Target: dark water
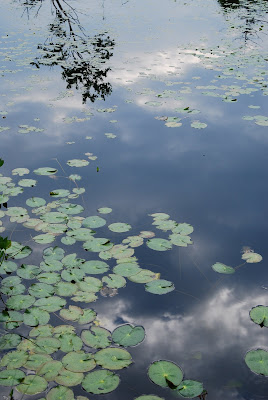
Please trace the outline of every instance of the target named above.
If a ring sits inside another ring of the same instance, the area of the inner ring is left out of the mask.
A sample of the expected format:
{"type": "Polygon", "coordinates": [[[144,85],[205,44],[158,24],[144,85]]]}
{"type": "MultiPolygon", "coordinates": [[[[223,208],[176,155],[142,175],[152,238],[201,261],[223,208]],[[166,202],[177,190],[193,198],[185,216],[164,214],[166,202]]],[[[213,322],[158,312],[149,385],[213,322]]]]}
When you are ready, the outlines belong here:
{"type": "MultiPolygon", "coordinates": [[[[59,169],[58,175],[80,174],[83,179],[77,183],[87,191],[76,203],[85,206],[84,216],[95,215],[99,207],[112,207],[113,213],[102,216],[109,222],[128,222],[133,228],[128,234],[112,233],[105,227],[98,229],[98,237],[107,237],[116,243],[143,230],[153,230],[157,237],[166,237],[170,234],[154,228],[149,213],[167,212],[172,220],[190,223],[195,228],[191,236],[194,244],[184,248],[173,246],[172,251],[156,252],[144,245],[134,250],[141,266],[161,273],[161,278],[173,281],[177,291],[160,296],[145,292],[144,286],[130,282],[113,297],[102,297],[87,306],[96,309],[101,325],[111,330],[123,323],[143,325],[146,331],[146,340],[137,347],[129,348],[134,364],[120,371],[121,383],[115,391],[101,397],[110,400],[133,399],[143,394],[155,394],[167,400],[175,398],[171,390],[163,389],[149,381],[146,371],[151,362],[161,359],[174,361],[183,369],[185,378],[202,382],[210,400],[251,400],[268,398],[267,378],[252,373],[244,362],[245,353],[254,347],[268,350],[266,329],[256,325],[249,318],[250,308],[267,303],[268,277],[266,270],[268,197],[267,180],[268,124],[259,125],[241,117],[260,115],[267,118],[267,2],[263,1],[164,1],[76,1],[1,1],[1,36],[0,40],[1,74],[1,110],[7,112],[0,125],[11,128],[1,132],[1,157],[6,161],[0,172],[9,177],[13,168],[26,167],[32,172],[22,177],[39,180],[36,187],[24,189],[22,194],[9,200],[8,205],[25,207],[25,200],[32,196],[47,198],[52,189],[75,187],[70,181],[64,178],[37,177],[32,171],[37,168],[47,166],[59,169]],[[243,265],[234,275],[219,275],[210,268],[217,261],[234,267],[241,265],[242,246],[248,246],[264,258],[260,263],[243,265]],[[99,157],[84,168],[69,167],[66,162],[71,159],[86,159],[86,151],[99,157]],[[165,125],[167,121],[154,118],[163,117],[181,117],[181,126],[172,128],[165,125]],[[87,43],[75,52],[70,44],[73,32],[87,43]],[[41,132],[19,133],[19,124],[45,129],[41,132]],[[69,15],[69,20],[62,21],[55,10],[60,5],[69,15]],[[173,109],[189,107],[201,113],[179,113],[173,109]],[[190,126],[196,120],[207,125],[199,129],[190,126]],[[63,119],[74,117],[87,120],[67,122],[63,119]],[[56,36],[60,29],[67,31],[66,36],[56,36]],[[105,133],[115,133],[115,139],[106,138],[105,133]],[[79,82],[79,74],[86,74],[83,83],[79,82]],[[98,109],[111,109],[115,112],[99,112],[98,109]],[[158,107],[145,102],[160,102],[158,107]],[[64,41],[65,50],[58,51],[64,41]],[[88,47],[91,54],[83,52],[88,47]]],[[[15,227],[5,218],[7,229],[3,234],[24,244],[36,233],[19,224],[15,227]]],[[[89,260],[93,257],[82,249],[80,241],[67,249],[58,236],[54,243],[89,260]]],[[[43,248],[50,246],[30,242],[34,251],[26,263],[39,265],[43,248]]],[[[75,395],[88,395],[79,385],[73,388],[75,395]]],[[[58,325],[59,321],[54,315],[49,323],[58,325]]],[[[28,398],[42,399],[46,392],[28,398]]],[[[21,325],[20,332],[28,333],[29,329],[21,325]]],[[[89,394],[88,398],[96,399],[101,396],[89,394]]],[[[14,390],[16,400],[23,396],[14,390]]],[[[9,389],[4,388],[4,396],[8,396],[9,389]]],[[[57,385],[50,381],[49,388],[57,385]]]]}

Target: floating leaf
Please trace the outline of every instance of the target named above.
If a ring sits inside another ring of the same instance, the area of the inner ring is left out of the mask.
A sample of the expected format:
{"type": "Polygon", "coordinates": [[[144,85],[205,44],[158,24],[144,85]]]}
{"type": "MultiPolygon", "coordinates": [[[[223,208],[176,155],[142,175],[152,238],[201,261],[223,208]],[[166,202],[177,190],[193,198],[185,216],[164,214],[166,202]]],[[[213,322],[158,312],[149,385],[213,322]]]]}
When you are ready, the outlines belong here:
{"type": "Polygon", "coordinates": [[[125,286],[126,284],[126,280],[121,276],[117,274],[109,274],[108,276],[104,276],[102,279],[102,282],[106,283],[106,285],[110,288],[121,288],[125,286]]]}
{"type": "Polygon", "coordinates": [[[42,215],[40,216],[41,220],[47,223],[62,223],[66,222],[67,218],[68,218],[66,212],[65,214],[61,212],[49,212],[42,215]]]}
{"type": "Polygon", "coordinates": [[[259,349],[255,350],[248,351],[245,357],[245,362],[252,372],[254,372],[257,374],[268,376],[268,352],[262,349],[259,349]]]}
{"type": "Polygon", "coordinates": [[[174,290],[175,288],[173,283],[169,281],[160,279],[159,280],[155,280],[146,284],[145,286],[145,290],[151,293],[160,295],[168,293],[174,290]]]}
{"type": "Polygon", "coordinates": [[[113,268],[113,272],[116,274],[126,277],[129,277],[136,274],[141,271],[141,268],[135,263],[120,263],[113,268]]]}
{"type": "Polygon", "coordinates": [[[65,306],[66,304],[66,300],[56,296],[51,297],[38,299],[35,303],[35,306],[39,307],[43,310],[50,312],[55,312],[59,310],[65,306]]]}
{"type": "Polygon", "coordinates": [[[23,187],[32,187],[36,186],[37,182],[36,180],[32,179],[23,179],[19,181],[18,184],[19,185],[23,187]]]}
{"type": "Polygon", "coordinates": [[[192,242],[190,237],[186,235],[177,234],[172,233],[174,234],[169,235],[169,240],[170,238],[171,243],[177,246],[183,247],[187,247],[188,244],[192,244],[194,242],[192,242]]]}
{"type": "Polygon", "coordinates": [[[64,213],[68,215],[77,214],[78,214],[84,211],[84,209],[81,205],[69,203],[63,203],[58,209],[58,211],[64,213]]]}
{"type": "Polygon", "coordinates": [[[180,385],[176,388],[176,393],[177,391],[180,395],[181,396],[185,398],[194,398],[202,394],[204,389],[202,383],[197,381],[189,380],[183,380],[180,385]]]}
{"type": "Polygon", "coordinates": [[[68,370],[74,372],[86,372],[90,371],[94,369],[96,365],[94,358],[94,355],[90,353],[86,353],[82,351],[78,351],[76,352],[71,352],[65,356],[63,357],[62,362],[63,366],[68,370]]]}
{"type": "Polygon", "coordinates": [[[25,168],[16,168],[12,170],[12,175],[17,175],[22,176],[30,173],[29,169],[25,168]]]}
{"type": "Polygon", "coordinates": [[[97,211],[102,214],[108,214],[112,212],[112,209],[108,207],[102,207],[97,210],[97,211]]]}
{"type": "Polygon", "coordinates": [[[193,121],[191,124],[191,127],[194,128],[199,129],[203,129],[207,127],[207,124],[205,123],[199,122],[201,121],[195,120],[197,121],[193,121]]]}
{"type": "Polygon", "coordinates": [[[8,353],[4,355],[0,363],[0,366],[3,367],[7,367],[7,369],[16,369],[21,367],[24,365],[28,358],[28,353],[27,353],[23,351],[11,351],[13,352],[8,352],[8,353]]]}
{"type": "Polygon", "coordinates": [[[260,254],[252,252],[246,252],[242,255],[242,259],[246,261],[248,263],[257,263],[261,261],[262,260],[262,256],[260,254]]]}
{"type": "Polygon", "coordinates": [[[106,224],[106,220],[98,216],[90,216],[92,217],[88,217],[83,220],[82,225],[86,227],[87,228],[92,228],[92,229],[101,227],[105,225],[106,224]]]}
{"type": "Polygon", "coordinates": [[[87,374],[82,382],[82,386],[87,392],[95,394],[105,394],[110,392],[114,390],[118,387],[120,381],[119,376],[112,372],[107,370],[96,370],[98,371],[89,372],[91,373],[87,374]]]}
{"type": "Polygon", "coordinates": [[[66,387],[62,386],[58,386],[53,388],[48,392],[46,399],[49,400],[74,400],[74,394],[72,390],[66,387]]]}
{"type": "Polygon", "coordinates": [[[84,377],[83,373],[80,373],[72,372],[64,368],[63,368],[55,379],[56,382],[61,385],[68,386],[75,386],[81,383],[84,377]]]}
{"type": "Polygon", "coordinates": [[[90,162],[86,160],[76,159],[71,159],[73,160],[68,160],[67,163],[69,166],[74,167],[83,167],[88,165],[89,163],[90,162]]]}
{"type": "Polygon", "coordinates": [[[55,352],[59,349],[61,344],[59,340],[55,338],[49,337],[38,337],[35,341],[35,346],[36,344],[35,351],[37,353],[51,354],[55,352]]]}
{"type": "Polygon", "coordinates": [[[30,198],[26,200],[26,204],[30,207],[38,207],[43,206],[47,203],[46,202],[43,198],[37,197],[33,197],[31,198],[30,198]]]}
{"type": "Polygon", "coordinates": [[[7,334],[0,337],[0,350],[6,350],[14,348],[16,348],[21,341],[21,336],[20,336],[17,334],[7,334]]]}
{"type": "Polygon", "coordinates": [[[34,265],[24,264],[23,264],[18,268],[17,273],[17,275],[22,278],[29,280],[34,279],[40,272],[40,268],[34,265]]]}
{"type": "Polygon", "coordinates": [[[45,391],[47,387],[47,381],[43,378],[36,375],[27,375],[23,380],[21,384],[16,387],[17,391],[23,394],[33,395],[45,391]]]}
{"type": "Polygon", "coordinates": [[[117,370],[122,369],[130,365],[132,362],[131,354],[125,350],[123,349],[110,347],[110,348],[103,349],[97,352],[94,356],[96,363],[104,368],[106,368],[112,370],[117,370]]]}
{"type": "Polygon", "coordinates": [[[109,265],[103,261],[95,260],[90,260],[92,261],[88,261],[81,265],[81,267],[80,267],[85,273],[90,274],[101,274],[106,273],[109,269],[109,265]]]}
{"type": "Polygon", "coordinates": [[[109,239],[103,238],[92,238],[92,239],[88,241],[83,244],[83,248],[88,251],[97,252],[106,251],[112,248],[113,246],[109,239]]]}
{"type": "Polygon", "coordinates": [[[66,197],[70,195],[70,191],[65,189],[55,189],[50,192],[50,196],[52,196],[56,198],[59,197],[61,198],[66,197]]]}
{"type": "Polygon", "coordinates": [[[257,306],[251,309],[250,313],[250,317],[254,323],[255,323],[261,326],[262,327],[268,327],[268,308],[267,306],[263,306],[259,305],[261,306],[257,306]]]}
{"type": "Polygon", "coordinates": [[[35,283],[31,285],[28,290],[30,295],[37,297],[41,297],[40,298],[52,296],[54,294],[55,290],[53,286],[45,283],[35,283]]]}
{"type": "Polygon", "coordinates": [[[72,351],[80,351],[83,345],[82,341],[79,337],[72,333],[67,333],[59,337],[60,343],[61,343],[60,350],[66,353],[68,353],[72,351]]]}
{"type": "Polygon", "coordinates": [[[130,230],[131,230],[131,225],[130,225],[126,223],[115,223],[111,224],[107,227],[113,232],[118,232],[116,233],[126,232],[130,230]]]}
{"type": "Polygon", "coordinates": [[[107,330],[105,328],[97,327],[92,327],[91,330],[83,330],[81,334],[81,337],[84,343],[88,346],[96,349],[103,348],[101,349],[108,347],[111,343],[110,336],[111,338],[111,333],[107,330]]]}
{"type": "Polygon", "coordinates": [[[62,296],[67,297],[72,296],[77,293],[78,289],[77,285],[71,282],[63,282],[61,281],[55,285],[55,292],[58,296],[62,296]]]}
{"type": "Polygon", "coordinates": [[[146,269],[142,269],[141,271],[134,275],[128,277],[129,280],[136,283],[148,283],[154,280],[159,279],[160,275],[161,274],[158,274],[146,269]]]}
{"type": "Polygon", "coordinates": [[[149,366],[148,373],[149,377],[153,383],[154,383],[162,387],[169,387],[167,380],[173,384],[173,385],[178,386],[182,381],[183,377],[183,373],[180,367],[174,363],[169,361],[161,360],[159,361],[154,362],[149,366]]]}
{"type": "Polygon", "coordinates": [[[24,379],[25,375],[26,374],[22,371],[18,369],[11,369],[7,370],[4,370],[0,372],[0,385],[7,386],[13,386],[17,385],[24,379]]]}
{"type": "Polygon", "coordinates": [[[49,361],[41,365],[36,371],[37,375],[44,377],[47,381],[53,381],[58,374],[62,368],[62,363],[59,361],[52,360],[54,361],[49,361]]]}
{"type": "Polygon", "coordinates": [[[36,307],[32,307],[32,308],[25,310],[24,314],[23,315],[23,321],[25,325],[32,326],[44,325],[48,323],[50,319],[50,316],[48,312],[40,309],[41,308],[36,307]]]}
{"type": "Polygon", "coordinates": [[[36,169],[33,172],[38,175],[52,175],[57,173],[57,169],[49,167],[44,167],[36,169]]]}
{"type": "Polygon", "coordinates": [[[32,370],[36,370],[41,367],[40,366],[49,361],[52,361],[52,357],[46,354],[29,354],[28,360],[27,361],[24,365],[25,368],[32,370]]]}
{"type": "Polygon", "coordinates": [[[35,303],[35,299],[33,296],[27,295],[14,295],[16,296],[11,296],[11,297],[7,299],[6,304],[7,307],[13,310],[22,310],[28,308],[35,303]]]}
{"type": "Polygon", "coordinates": [[[141,326],[134,326],[129,324],[125,324],[115,329],[112,334],[112,338],[115,343],[125,347],[131,346],[135,346],[142,342],[144,340],[145,336],[145,331],[143,327],[141,326]]]}
{"type": "Polygon", "coordinates": [[[224,264],[218,262],[216,263],[212,266],[212,269],[216,272],[226,274],[231,274],[235,273],[235,269],[231,267],[227,266],[224,264]]]}
{"type": "Polygon", "coordinates": [[[160,251],[164,251],[168,250],[172,248],[172,243],[169,241],[165,239],[155,238],[151,239],[149,239],[146,243],[148,247],[154,250],[160,251]]]}

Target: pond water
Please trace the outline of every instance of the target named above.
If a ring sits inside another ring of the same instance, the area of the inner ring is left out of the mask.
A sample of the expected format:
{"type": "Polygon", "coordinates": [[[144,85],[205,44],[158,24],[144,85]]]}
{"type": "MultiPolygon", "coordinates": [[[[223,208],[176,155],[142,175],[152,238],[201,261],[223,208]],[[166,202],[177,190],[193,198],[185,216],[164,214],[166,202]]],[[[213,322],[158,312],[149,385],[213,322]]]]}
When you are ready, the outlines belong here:
{"type": "Polygon", "coordinates": [[[255,310],[257,317],[249,314],[252,308],[267,304],[268,277],[266,273],[268,196],[267,179],[268,133],[267,2],[263,0],[250,1],[112,0],[1,0],[0,46],[1,98],[0,114],[1,158],[5,161],[0,171],[1,235],[13,241],[1,266],[2,322],[0,346],[3,350],[0,375],[3,399],[83,399],[125,400],[130,399],[153,400],[189,397],[210,400],[254,400],[268,398],[267,308],[255,310]],[[129,335],[118,338],[112,332],[122,326],[130,330],[129,335]],[[148,369],[152,362],[164,360],[177,364],[183,372],[183,378],[173,364],[154,364],[148,369]],[[202,382],[192,386],[184,380],[202,382]],[[131,337],[131,342],[124,342],[122,337],[131,337]],[[105,369],[103,377],[94,373],[105,369]],[[176,369],[174,377],[169,368],[176,369]],[[249,357],[257,357],[255,364],[249,357]]]}

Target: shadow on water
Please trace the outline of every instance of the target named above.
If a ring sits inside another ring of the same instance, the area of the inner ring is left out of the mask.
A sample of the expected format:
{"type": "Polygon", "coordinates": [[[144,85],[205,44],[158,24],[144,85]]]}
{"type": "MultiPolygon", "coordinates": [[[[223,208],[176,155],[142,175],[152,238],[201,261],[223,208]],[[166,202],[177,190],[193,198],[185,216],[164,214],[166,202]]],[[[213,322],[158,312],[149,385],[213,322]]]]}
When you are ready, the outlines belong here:
{"type": "MultiPolygon", "coordinates": [[[[108,60],[113,56],[113,51],[115,44],[106,31],[90,37],[86,34],[80,23],[78,14],[75,9],[65,1],[57,0],[50,0],[51,4],[51,13],[54,19],[48,26],[49,35],[44,42],[37,47],[40,54],[31,64],[38,68],[42,65],[51,66],[60,66],[62,69],[62,79],[66,81],[66,88],[80,90],[82,93],[82,100],[85,104],[89,99],[92,103],[98,98],[104,99],[112,93],[112,86],[107,80],[107,75],[111,68],[106,65],[108,60]]],[[[29,0],[23,2],[22,5],[29,19],[31,15],[37,16],[44,2],[43,0],[29,0]]]]}

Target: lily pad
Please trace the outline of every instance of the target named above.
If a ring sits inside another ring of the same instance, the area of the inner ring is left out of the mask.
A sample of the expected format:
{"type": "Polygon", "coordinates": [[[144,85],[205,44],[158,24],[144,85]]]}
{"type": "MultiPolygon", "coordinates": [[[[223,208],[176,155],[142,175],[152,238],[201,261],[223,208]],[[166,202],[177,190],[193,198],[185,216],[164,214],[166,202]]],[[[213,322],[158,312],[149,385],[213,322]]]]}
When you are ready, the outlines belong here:
{"type": "Polygon", "coordinates": [[[70,371],[64,368],[63,368],[55,379],[56,382],[61,385],[68,386],[75,386],[81,383],[84,377],[83,373],[73,372],[70,371]]]}
{"type": "Polygon", "coordinates": [[[66,304],[66,300],[56,296],[51,297],[43,298],[37,300],[35,303],[35,306],[40,307],[40,309],[50,312],[55,312],[59,310],[65,306],[66,304]]]}
{"type": "Polygon", "coordinates": [[[23,351],[11,351],[13,352],[8,352],[8,353],[4,355],[0,363],[0,366],[3,367],[7,367],[7,369],[16,369],[21,367],[24,365],[28,358],[28,353],[27,353],[23,351]]]}
{"type": "Polygon", "coordinates": [[[106,224],[106,220],[105,219],[98,216],[90,216],[92,217],[88,217],[83,220],[82,225],[86,227],[87,228],[92,228],[92,229],[101,227],[105,225],[106,224]]]}
{"type": "Polygon", "coordinates": [[[74,394],[72,390],[64,386],[59,386],[52,388],[48,393],[46,399],[49,400],[74,400],[74,394]]]}
{"type": "Polygon", "coordinates": [[[47,387],[47,381],[43,378],[36,375],[27,375],[23,380],[21,384],[16,387],[17,391],[23,394],[33,395],[45,391],[47,387]]]}
{"type": "Polygon", "coordinates": [[[50,319],[50,314],[46,311],[39,309],[41,308],[36,307],[32,307],[32,308],[25,310],[25,312],[23,314],[23,321],[25,325],[32,326],[44,325],[48,323],[50,319]]]}
{"type": "Polygon", "coordinates": [[[112,209],[108,207],[102,207],[97,210],[97,211],[102,214],[108,214],[112,212],[112,209]]]}
{"type": "Polygon", "coordinates": [[[173,385],[178,386],[182,381],[183,377],[183,373],[180,367],[174,363],[169,361],[161,360],[159,361],[154,362],[149,366],[148,373],[149,377],[153,383],[154,383],[162,387],[169,387],[169,383],[170,381],[173,385]]]}
{"type": "Polygon", "coordinates": [[[144,340],[145,336],[145,331],[143,327],[141,326],[134,326],[129,324],[125,324],[117,328],[113,331],[112,336],[113,342],[121,346],[127,347],[130,346],[135,346],[142,342],[144,340]]]}
{"type": "Polygon", "coordinates": [[[146,243],[148,247],[154,250],[159,251],[164,251],[168,250],[172,248],[172,243],[169,241],[165,239],[157,238],[152,238],[154,239],[149,239],[146,243]]]}
{"type": "Polygon", "coordinates": [[[106,368],[110,370],[117,370],[122,369],[130,365],[132,362],[131,354],[127,351],[123,349],[110,347],[110,348],[103,349],[95,353],[94,357],[97,364],[104,368],[106,368]]]}
{"type": "Polygon", "coordinates": [[[185,398],[194,398],[202,394],[203,390],[204,390],[203,385],[201,382],[190,380],[183,380],[180,385],[176,388],[176,393],[177,391],[180,395],[181,396],[185,398]]]}
{"type": "Polygon", "coordinates": [[[126,281],[124,277],[117,274],[109,274],[108,276],[104,276],[102,279],[102,282],[106,283],[106,285],[110,288],[115,288],[115,289],[124,287],[126,285],[126,281]]]}
{"type": "Polygon", "coordinates": [[[155,280],[146,284],[145,286],[145,290],[151,293],[161,295],[168,293],[174,290],[175,288],[173,283],[169,281],[160,279],[159,280],[155,280]]]}
{"type": "Polygon", "coordinates": [[[21,341],[21,336],[17,334],[6,334],[1,337],[0,338],[0,350],[6,350],[14,348],[16,348],[21,341]]]}
{"type": "Polygon", "coordinates": [[[262,260],[262,256],[260,254],[252,252],[246,252],[242,255],[242,259],[246,261],[248,263],[257,263],[261,261],[262,260]]]}
{"type": "Polygon", "coordinates": [[[36,278],[36,277],[40,272],[40,268],[34,265],[24,264],[23,264],[18,268],[17,273],[17,275],[22,278],[29,280],[36,278]]]}
{"type": "Polygon", "coordinates": [[[250,313],[250,317],[253,322],[261,326],[262,327],[268,327],[268,307],[259,305],[251,309],[250,313]]]}
{"type": "Polygon", "coordinates": [[[38,175],[53,175],[57,173],[57,169],[49,167],[44,167],[36,169],[33,172],[38,175]]]}
{"type": "Polygon", "coordinates": [[[67,355],[63,357],[62,362],[63,366],[68,370],[74,372],[88,372],[94,369],[96,365],[94,358],[94,355],[90,353],[86,353],[82,351],[78,351],[76,352],[71,352],[67,354],[67,355]]]}
{"type": "Polygon", "coordinates": [[[62,363],[59,361],[52,360],[54,361],[49,361],[41,365],[36,371],[37,375],[44,377],[47,381],[53,381],[58,374],[62,368],[62,363]]]}
{"type": "Polygon", "coordinates": [[[94,371],[87,374],[82,382],[82,387],[88,392],[94,394],[105,394],[111,392],[117,388],[120,382],[120,380],[119,376],[112,372],[107,370],[96,370],[98,371],[94,371]]]}
{"type": "Polygon", "coordinates": [[[25,375],[26,374],[22,371],[18,369],[7,369],[9,370],[4,370],[0,372],[0,385],[7,386],[14,386],[19,384],[24,379],[25,375]]]}
{"type": "Polygon", "coordinates": [[[143,395],[141,396],[140,396],[134,399],[135,400],[166,400],[164,399],[154,395],[143,395]]]}
{"type": "Polygon", "coordinates": [[[86,262],[80,266],[81,270],[88,274],[101,274],[106,273],[109,269],[109,265],[103,261],[96,260],[92,260],[86,262]]]}
{"type": "Polygon", "coordinates": [[[37,182],[36,180],[32,179],[22,179],[18,182],[18,186],[19,185],[23,187],[32,187],[36,186],[37,182]]]}
{"type": "Polygon", "coordinates": [[[120,263],[113,268],[113,272],[124,277],[129,277],[133,275],[134,275],[143,270],[135,263],[120,263]]]}
{"type": "Polygon", "coordinates": [[[31,198],[30,198],[26,200],[26,204],[30,207],[38,207],[43,206],[47,203],[46,202],[43,198],[37,197],[33,197],[31,198]]]}
{"type": "Polygon", "coordinates": [[[250,369],[251,371],[261,375],[268,376],[268,352],[262,349],[258,349],[256,350],[252,350],[248,352],[247,353],[245,357],[245,361],[247,365],[250,369]]]}
{"type": "Polygon", "coordinates": [[[131,225],[130,225],[126,223],[115,223],[111,224],[107,227],[113,232],[118,232],[116,233],[126,232],[130,230],[131,230],[131,225]]]}
{"type": "Polygon", "coordinates": [[[89,330],[83,330],[81,334],[81,337],[84,343],[88,346],[97,349],[103,349],[109,346],[110,346],[111,342],[111,334],[107,329],[99,327],[94,327],[94,326],[89,330]]]}
{"type": "Polygon", "coordinates": [[[68,353],[72,351],[78,351],[82,349],[83,343],[81,339],[75,334],[71,333],[67,333],[59,337],[60,343],[61,343],[60,350],[66,353],[68,353]]]}
{"type": "Polygon", "coordinates": [[[235,269],[231,267],[227,266],[224,264],[218,262],[216,263],[212,266],[212,269],[216,272],[226,274],[231,274],[235,273],[235,269]]]}
{"type": "Polygon", "coordinates": [[[41,367],[40,366],[49,361],[52,361],[52,357],[46,354],[29,354],[28,360],[27,361],[24,365],[25,368],[32,370],[36,370],[41,367]]]}
{"type": "Polygon", "coordinates": [[[148,283],[154,280],[159,279],[160,275],[159,273],[155,273],[151,271],[146,269],[142,269],[141,271],[134,275],[128,277],[129,280],[136,283],[148,283]]]}
{"type": "Polygon", "coordinates": [[[35,299],[33,296],[27,295],[14,295],[16,296],[11,296],[11,297],[7,299],[6,304],[7,307],[13,310],[22,310],[28,308],[35,303],[35,299]]]}
{"type": "Polygon", "coordinates": [[[58,209],[58,211],[64,213],[68,215],[77,214],[78,214],[84,211],[84,209],[81,205],[69,203],[63,203],[58,209]]]}
{"type": "Polygon", "coordinates": [[[89,163],[89,161],[81,159],[71,159],[73,160],[68,160],[67,163],[69,166],[74,167],[83,167],[88,165],[89,163]]]}

